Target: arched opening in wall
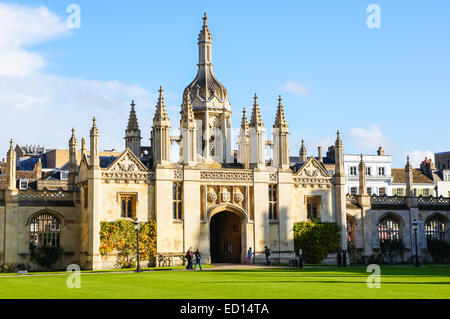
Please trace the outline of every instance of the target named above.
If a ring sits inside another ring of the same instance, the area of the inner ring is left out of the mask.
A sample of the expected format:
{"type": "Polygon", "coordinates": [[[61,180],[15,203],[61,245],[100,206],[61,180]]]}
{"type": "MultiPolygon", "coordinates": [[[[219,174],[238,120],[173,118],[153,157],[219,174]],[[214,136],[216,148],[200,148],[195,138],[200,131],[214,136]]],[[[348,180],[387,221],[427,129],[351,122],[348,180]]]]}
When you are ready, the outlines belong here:
{"type": "Polygon", "coordinates": [[[44,212],[33,217],[29,222],[30,242],[30,246],[39,247],[51,246],[58,247],[60,243],[61,222],[55,215],[49,212],[44,212]]]}
{"type": "Polygon", "coordinates": [[[348,255],[351,263],[352,263],[356,262],[357,258],[357,254],[355,245],[356,239],[356,222],[354,217],[350,215],[346,214],[346,227],[347,241],[347,245],[348,255]]]}
{"type": "Polygon", "coordinates": [[[228,211],[223,211],[212,215],[210,222],[210,240],[211,262],[214,263],[240,263],[241,259],[242,246],[241,231],[241,218],[237,215],[228,211]]]}
{"type": "Polygon", "coordinates": [[[427,240],[432,240],[447,241],[448,237],[447,235],[448,231],[448,221],[446,217],[438,213],[435,213],[428,217],[425,222],[425,228],[427,240]]]}
{"type": "Polygon", "coordinates": [[[400,241],[401,239],[400,219],[396,216],[392,214],[388,214],[380,219],[378,223],[378,235],[380,242],[387,241],[400,241]]]}

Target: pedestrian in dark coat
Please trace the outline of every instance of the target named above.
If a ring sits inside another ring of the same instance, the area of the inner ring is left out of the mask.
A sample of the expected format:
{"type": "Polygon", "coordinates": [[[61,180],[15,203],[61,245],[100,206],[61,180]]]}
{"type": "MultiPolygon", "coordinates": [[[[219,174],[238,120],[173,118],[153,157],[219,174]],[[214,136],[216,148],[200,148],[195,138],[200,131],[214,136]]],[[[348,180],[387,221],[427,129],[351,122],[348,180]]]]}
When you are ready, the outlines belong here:
{"type": "Polygon", "coordinates": [[[198,264],[200,268],[200,270],[202,270],[201,257],[201,255],[199,249],[197,249],[195,253],[195,262],[194,269],[195,271],[198,264]]]}

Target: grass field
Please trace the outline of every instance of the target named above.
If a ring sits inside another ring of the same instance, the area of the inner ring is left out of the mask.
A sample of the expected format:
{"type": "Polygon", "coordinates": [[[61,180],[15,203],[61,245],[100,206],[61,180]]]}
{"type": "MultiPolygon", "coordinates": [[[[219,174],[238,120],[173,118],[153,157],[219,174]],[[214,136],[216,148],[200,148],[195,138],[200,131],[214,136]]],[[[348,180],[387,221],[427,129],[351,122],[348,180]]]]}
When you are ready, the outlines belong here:
{"type": "Polygon", "coordinates": [[[67,274],[52,275],[9,276],[0,276],[0,298],[54,298],[58,299],[75,298],[177,298],[181,299],[214,298],[224,299],[239,298],[261,299],[296,298],[436,298],[450,298],[450,266],[398,267],[386,267],[381,268],[381,288],[369,289],[366,284],[368,274],[363,267],[336,268],[332,267],[293,269],[208,270],[204,271],[158,271],[139,273],[119,273],[115,272],[95,273],[81,273],[81,289],[70,289],[66,287],[67,274]]]}

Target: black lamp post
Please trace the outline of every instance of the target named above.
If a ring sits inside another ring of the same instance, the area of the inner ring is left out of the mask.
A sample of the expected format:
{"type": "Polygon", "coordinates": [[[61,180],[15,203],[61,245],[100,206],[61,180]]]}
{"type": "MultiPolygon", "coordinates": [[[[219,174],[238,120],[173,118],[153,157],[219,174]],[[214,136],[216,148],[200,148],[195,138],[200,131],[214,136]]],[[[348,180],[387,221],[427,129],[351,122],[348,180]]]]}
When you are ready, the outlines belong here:
{"type": "Polygon", "coordinates": [[[137,266],[136,271],[137,273],[142,272],[140,266],[140,262],[139,245],[139,238],[140,224],[138,221],[137,216],[134,222],[134,229],[136,230],[137,240],[137,266]]]}
{"type": "Polygon", "coordinates": [[[418,223],[415,219],[413,223],[412,222],[414,232],[415,242],[415,265],[416,267],[420,266],[419,262],[418,251],[418,239],[417,237],[418,223]]]}

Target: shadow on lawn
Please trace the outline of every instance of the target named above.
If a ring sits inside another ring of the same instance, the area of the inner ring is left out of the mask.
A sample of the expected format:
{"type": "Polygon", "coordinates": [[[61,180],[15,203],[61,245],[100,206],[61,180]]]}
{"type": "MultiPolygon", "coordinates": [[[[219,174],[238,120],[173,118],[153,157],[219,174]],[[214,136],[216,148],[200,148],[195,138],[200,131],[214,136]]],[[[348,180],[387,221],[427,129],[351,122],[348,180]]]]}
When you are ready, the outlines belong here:
{"type": "MultiPolygon", "coordinates": [[[[219,284],[235,284],[233,283],[246,284],[250,283],[253,284],[258,283],[283,284],[287,283],[306,284],[313,283],[334,284],[338,283],[349,284],[366,284],[366,282],[354,281],[347,281],[315,280],[310,280],[306,281],[237,281],[215,282],[217,281],[200,282],[198,283],[205,284],[212,284],[210,283],[219,284]]],[[[382,279],[381,284],[394,284],[399,285],[397,284],[410,285],[450,285],[450,282],[413,282],[391,281],[383,281],[382,279]]]]}
{"type": "MultiPolygon", "coordinates": [[[[337,276],[342,277],[359,276],[366,276],[371,273],[366,272],[366,268],[340,268],[336,267],[334,268],[301,268],[303,269],[295,268],[277,268],[255,269],[232,269],[214,270],[214,272],[218,274],[223,273],[223,274],[236,273],[247,273],[247,275],[254,273],[285,273],[308,274],[317,274],[317,276],[330,277],[337,276]],[[330,272],[334,275],[326,274],[330,272]],[[318,273],[326,273],[322,275],[318,273]]],[[[411,276],[416,276],[433,277],[437,276],[444,277],[450,277],[450,267],[412,267],[387,267],[381,266],[381,271],[382,275],[390,276],[400,276],[404,277],[411,276]]]]}

